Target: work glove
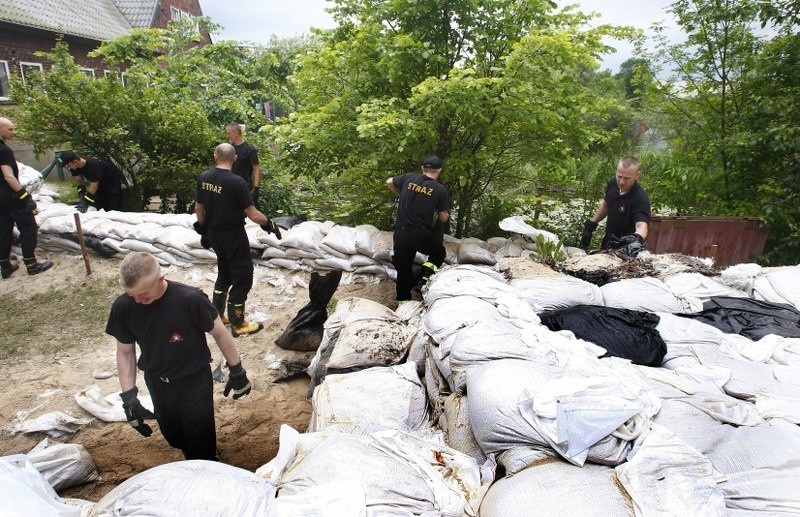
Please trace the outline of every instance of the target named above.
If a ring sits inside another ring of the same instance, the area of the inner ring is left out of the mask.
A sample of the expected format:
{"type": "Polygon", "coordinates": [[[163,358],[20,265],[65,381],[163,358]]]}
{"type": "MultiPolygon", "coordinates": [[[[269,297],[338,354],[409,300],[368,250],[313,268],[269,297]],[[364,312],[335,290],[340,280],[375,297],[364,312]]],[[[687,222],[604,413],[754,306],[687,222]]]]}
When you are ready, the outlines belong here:
{"type": "Polygon", "coordinates": [[[78,195],[78,196],[81,201],[83,199],[85,195],[87,190],[85,185],[77,184],[76,183],[76,188],[78,195]]]}
{"type": "Polygon", "coordinates": [[[197,233],[202,236],[203,235],[207,235],[207,229],[205,225],[196,221],[193,223],[193,227],[196,232],[197,233]]]}
{"type": "Polygon", "coordinates": [[[123,401],[123,407],[127,420],[135,430],[145,437],[149,437],[153,433],[152,429],[148,424],[144,423],[144,419],[153,419],[157,416],[144,407],[137,398],[139,388],[135,387],[131,389],[120,393],[120,397],[123,401]]]}
{"type": "Polygon", "coordinates": [[[582,235],[580,243],[580,247],[585,250],[590,246],[592,238],[593,233],[596,229],[599,224],[590,220],[586,220],[584,223],[582,235]]]}
{"type": "Polygon", "coordinates": [[[84,194],[83,198],[89,207],[90,206],[96,208],[97,198],[96,199],[96,194],[92,194],[87,190],[84,194]]]}
{"type": "Polygon", "coordinates": [[[229,377],[224,389],[223,395],[227,397],[232,390],[233,392],[233,399],[235,400],[250,393],[252,387],[250,382],[246,375],[246,372],[241,365],[241,363],[234,365],[229,365],[229,377]]]}
{"type": "Polygon", "coordinates": [[[19,204],[23,210],[32,212],[37,209],[37,205],[28,192],[22,187],[20,190],[14,193],[14,197],[19,204]]]}
{"type": "Polygon", "coordinates": [[[268,223],[264,225],[261,225],[261,228],[268,233],[274,233],[278,240],[282,239],[282,236],[279,227],[270,219],[268,219],[268,223]]]}
{"type": "Polygon", "coordinates": [[[633,233],[624,236],[617,240],[620,247],[626,246],[630,244],[637,243],[645,247],[645,242],[643,237],[637,233],[633,233]]]}
{"type": "Polygon", "coordinates": [[[211,249],[212,246],[209,237],[206,235],[201,235],[200,242],[201,246],[205,249],[211,249]]]}

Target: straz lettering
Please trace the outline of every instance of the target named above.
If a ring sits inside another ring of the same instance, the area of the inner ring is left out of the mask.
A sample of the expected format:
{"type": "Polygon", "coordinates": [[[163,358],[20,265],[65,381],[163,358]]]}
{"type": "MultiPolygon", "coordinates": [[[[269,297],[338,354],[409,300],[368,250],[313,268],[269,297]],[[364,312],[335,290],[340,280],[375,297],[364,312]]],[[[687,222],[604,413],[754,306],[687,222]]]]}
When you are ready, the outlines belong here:
{"type": "Polygon", "coordinates": [[[202,182],[202,188],[205,190],[213,192],[217,194],[220,194],[222,190],[222,187],[218,185],[212,184],[213,183],[202,182]]]}
{"type": "Polygon", "coordinates": [[[433,192],[433,189],[422,186],[412,182],[408,184],[408,189],[420,194],[422,194],[427,196],[431,196],[433,192]]]}

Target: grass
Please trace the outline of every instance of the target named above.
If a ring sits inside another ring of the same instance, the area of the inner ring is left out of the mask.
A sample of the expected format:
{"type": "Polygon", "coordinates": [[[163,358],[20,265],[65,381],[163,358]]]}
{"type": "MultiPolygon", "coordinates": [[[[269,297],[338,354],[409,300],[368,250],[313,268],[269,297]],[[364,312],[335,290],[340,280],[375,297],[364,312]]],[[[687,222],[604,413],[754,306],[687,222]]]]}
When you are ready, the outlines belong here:
{"type": "Polygon", "coordinates": [[[14,363],[27,356],[39,354],[51,354],[66,351],[88,341],[94,341],[103,338],[107,315],[113,301],[119,293],[115,279],[99,279],[77,289],[52,289],[43,293],[37,293],[24,300],[8,295],[0,295],[0,326],[3,330],[0,340],[0,363],[14,363]]]}

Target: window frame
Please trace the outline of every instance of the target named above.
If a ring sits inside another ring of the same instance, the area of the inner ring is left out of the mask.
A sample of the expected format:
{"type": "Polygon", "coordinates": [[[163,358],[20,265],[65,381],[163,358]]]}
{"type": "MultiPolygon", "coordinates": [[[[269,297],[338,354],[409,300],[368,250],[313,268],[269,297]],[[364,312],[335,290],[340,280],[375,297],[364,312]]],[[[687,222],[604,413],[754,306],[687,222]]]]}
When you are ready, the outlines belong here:
{"type": "Polygon", "coordinates": [[[0,60],[0,74],[4,73],[5,77],[5,86],[7,91],[3,92],[2,85],[2,80],[0,80],[0,101],[6,101],[10,99],[10,71],[9,62],[6,60],[0,60]]]}
{"type": "Polygon", "coordinates": [[[25,67],[29,67],[36,68],[38,67],[38,71],[41,73],[45,72],[42,63],[22,61],[19,64],[19,68],[23,83],[27,85],[27,81],[25,75],[25,67]]]}
{"type": "Polygon", "coordinates": [[[81,67],[80,67],[79,66],[79,70],[85,74],[93,79],[96,79],[95,68],[81,67]]]}

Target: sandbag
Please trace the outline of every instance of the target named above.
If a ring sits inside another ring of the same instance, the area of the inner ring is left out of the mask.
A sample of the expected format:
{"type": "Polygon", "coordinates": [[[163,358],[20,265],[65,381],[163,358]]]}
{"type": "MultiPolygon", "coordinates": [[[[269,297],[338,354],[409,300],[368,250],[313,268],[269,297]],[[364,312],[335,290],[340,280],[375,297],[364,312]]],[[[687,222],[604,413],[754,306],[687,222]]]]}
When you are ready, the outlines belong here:
{"type": "Polygon", "coordinates": [[[715,297],[703,304],[703,311],[695,314],[682,314],[681,316],[696,319],[713,326],[726,333],[743,335],[753,340],[757,340],[769,334],[774,334],[786,337],[800,338],[800,311],[791,305],[757,300],[749,298],[725,297],[715,297]]]}
{"type": "Polygon", "coordinates": [[[788,267],[771,268],[754,280],[753,287],[753,294],[754,298],[776,303],[783,303],[791,305],[800,311],[800,267],[796,266],[786,266],[788,267]]]}
{"type": "Polygon", "coordinates": [[[600,287],[606,306],[610,307],[640,311],[678,313],[687,312],[690,307],[683,304],[663,281],[651,277],[625,279],[608,283],[600,287]]]}
{"type": "Polygon", "coordinates": [[[590,341],[606,349],[607,355],[629,359],[635,364],[650,366],[660,366],[667,351],[666,344],[656,329],[660,317],[651,313],[605,307],[581,305],[556,311],[546,311],[540,314],[542,324],[554,331],[570,330],[580,339],[590,341]]]}
{"type": "Polygon", "coordinates": [[[70,487],[79,485],[99,479],[99,475],[92,457],[83,445],[73,443],[69,444],[51,443],[46,437],[26,454],[27,458],[42,475],[54,490],[59,491],[70,487]]]}
{"type": "Polygon", "coordinates": [[[267,480],[248,471],[222,463],[203,460],[191,460],[165,464],[151,468],[128,479],[105,495],[95,506],[92,515],[99,517],[123,515],[146,515],[152,517],[173,517],[179,515],[226,515],[247,516],[270,515],[276,489],[267,480]]]}
{"type": "Polygon", "coordinates": [[[451,394],[445,398],[443,411],[439,419],[439,425],[445,431],[447,443],[450,447],[474,458],[480,466],[486,461],[486,456],[481,449],[475,438],[469,419],[468,400],[466,395],[451,394]]]}
{"type": "Polygon", "coordinates": [[[275,344],[286,350],[305,351],[310,351],[318,349],[323,335],[323,326],[328,316],[327,307],[339,285],[342,274],[342,270],[334,270],[323,276],[316,272],[311,274],[308,288],[310,302],[302,308],[292,320],[281,335],[275,340],[275,344]]]}
{"type": "Polygon", "coordinates": [[[80,509],[66,505],[59,498],[54,489],[50,486],[42,475],[23,454],[0,457],[0,513],[0,517],[80,517],[81,513],[80,509]]]}
{"type": "Polygon", "coordinates": [[[561,309],[578,305],[604,305],[603,294],[598,286],[575,277],[563,275],[564,276],[515,279],[510,284],[522,293],[521,297],[527,302],[538,312],[561,309]]]}
{"type": "Polygon", "coordinates": [[[458,264],[476,264],[493,266],[496,262],[496,259],[493,253],[477,244],[464,242],[458,247],[457,260],[458,264]]]}

